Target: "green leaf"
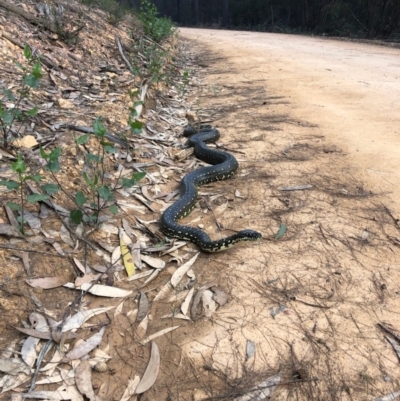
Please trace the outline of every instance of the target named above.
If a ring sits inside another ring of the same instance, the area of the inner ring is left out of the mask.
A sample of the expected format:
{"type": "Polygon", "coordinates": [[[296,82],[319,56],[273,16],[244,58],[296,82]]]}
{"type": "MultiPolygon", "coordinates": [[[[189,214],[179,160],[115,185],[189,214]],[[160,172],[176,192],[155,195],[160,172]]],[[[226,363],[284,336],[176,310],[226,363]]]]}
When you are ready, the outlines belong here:
{"type": "Polygon", "coordinates": [[[12,91],[8,89],[4,89],[4,92],[7,97],[7,98],[9,101],[13,101],[17,99],[16,98],[12,92],[12,91]]]}
{"type": "Polygon", "coordinates": [[[28,44],[25,44],[24,49],[24,55],[25,57],[29,62],[32,58],[32,53],[30,48],[28,44]]]}
{"type": "Polygon", "coordinates": [[[51,195],[59,191],[59,189],[60,189],[58,185],[50,183],[48,183],[41,186],[39,187],[48,194],[51,195]]]}
{"type": "Polygon", "coordinates": [[[38,107],[35,107],[25,112],[26,115],[30,117],[35,117],[37,114],[39,110],[38,107]]]}
{"type": "Polygon", "coordinates": [[[31,88],[38,88],[39,84],[39,79],[37,78],[32,74],[27,74],[29,75],[24,76],[23,80],[26,85],[31,88]]]}
{"type": "Polygon", "coordinates": [[[86,172],[83,172],[82,174],[87,185],[91,187],[95,184],[94,183],[88,176],[86,172]]]}
{"type": "Polygon", "coordinates": [[[101,157],[98,155],[91,153],[89,153],[86,155],[86,159],[88,162],[92,162],[97,163],[101,162],[101,157]]]}
{"type": "Polygon", "coordinates": [[[93,127],[94,135],[101,138],[105,136],[106,132],[107,132],[99,117],[97,117],[94,123],[93,127]]]}
{"type": "Polygon", "coordinates": [[[83,213],[81,210],[77,209],[70,211],[70,217],[73,223],[78,224],[80,224],[82,221],[83,217],[83,213]]]}
{"type": "Polygon", "coordinates": [[[100,186],[98,189],[98,193],[100,198],[106,201],[111,200],[112,198],[112,193],[111,189],[107,186],[100,186]]]}
{"type": "Polygon", "coordinates": [[[141,134],[142,130],[143,123],[139,121],[129,121],[129,125],[133,133],[137,134],[141,134]]]}
{"type": "Polygon", "coordinates": [[[129,188],[135,185],[142,179],[146,176],[146,172],[136,172],[131,175],[131,178],[122,178],[121,183],[122,187],[127,187],[129,188]]]}
{"type": "Polygon", "coordinates": [[[8,110],[5,110],[0,113],[0,118],[5,126],[10,126],[12,123],[15,117],[13,113],[8,110]]]}
{"type": "Polygon", "coordinates": [[[23,216],[19,216],[15,219],[22,225],[25,223],[25,219],[23,219],[23,216]]]}
{"type": "Polygon", "coordinates": [[[119,212],[119,210],[117,206],[115,205],[111,205],[109,208],[110,212],[113,214],[118,214],[119,212]]]}
{"type": "Polygon", "coordinates": [[[28,180],[32,180],[38,183],[39,182],[44,178],[41,175],[37,174],[32,176],[30,175],[24,177],[24,181],[28,180]]]}
{"type": "Polygon", "coordinates": [[[47,165],[46,164],[46,168],[50,171],[54,173],[58,173],[56,172],[60,171],[60,165],[58,161],[49,161],[47,165]]]}
{"type": "Polygon", "coordinates": [[[286,225],[282,223],[275,237],[277,239],[278,239],[282,238],[285,233],[286,233],[287,229],[286,225]]]}
{"type": "Polygon", "coordinates": [[[106,152],[112,154],[117,152],[115,151],[117,151],[115,147],[111,146],[105,146],[104,149],[106,152]]]}
{"type": "Polygon", "coordinates": [[[60,148],[55,148],[50,152],[49,157],[51,161],[57,161],[59,157],[60,157],[62,153],[62,149],[60,148]]]}
{"type": "Polygon", "coordinates": [[[44,149],[41,147],[38,149],[40,150],[40,154],[43,159],[47,160],[49,159],[50,155],[46,153],[44,149]]]}
{"type": "Polygon", "coordinates": [[[13,162],[11,166],[13,171],[19,173],[17,174],[21,174],[25,172],[27,168],[25,163],[23,159],[22,158],[21,154],[18,154],[18,159],[14,162],[13,162]]]}
{"type": "Polygon", "coordinates": [[[20,210],[21,208],[21,206],[13,202],[7,202],[6,205],[12,210],[20,210]]]}
{"type": "Polygon", "coordinates": [[[33,203],[46,200],[49,199],[49,195],[43,194],[30,194],[32,195],[28,195],[27,198],[28,202],[33,203]]]}
{"type": "Polygon", "coordinates": [[[39,79],[42,78],[42,67],[40,61],[37,61],[33,66],[32,70],[32,74],[35,78],[39,79]]]}
{"type": "Polygon", "coordinates": [[[94,214],[87,216],[89,215],[84,216],[84,221],[89,222],[94,222],[98,220],[98,216],[95,212],[94,214]]]}
{"type": "Polygon", "coordinates": [[[82,206],[84,205],[87,199],[85,195],[84,195],[82,191],[78,191],[75,196],[75,201],[77,205],[82,206]]]}
{"type": "Polygon", "coordinates": [[[13,180],[1,180],[0,183],[1,186],[5,186],[10,190],[17,189],[20,185],[19,183],[13,180]]]}
{"type": "Polygon", "coordinates": [[[81,137],[76,138],[75,142],[79,145],[86,144],[88,142],[89,136],[88,134],[84,134],[84,135],[79,136],[81,137]]]}

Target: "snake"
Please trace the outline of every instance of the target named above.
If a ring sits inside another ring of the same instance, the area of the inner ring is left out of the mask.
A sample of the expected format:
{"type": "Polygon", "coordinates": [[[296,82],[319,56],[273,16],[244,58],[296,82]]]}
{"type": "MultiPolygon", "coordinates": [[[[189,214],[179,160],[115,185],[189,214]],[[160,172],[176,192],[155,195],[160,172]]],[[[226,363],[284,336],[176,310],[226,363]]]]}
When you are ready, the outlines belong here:
{"type": "Polygon", "coordinates": [[[217,240],[211,240],[207,233],[197,228],[178,224],[178,221],[191,213],[197,201],[198,195],[197,187],[209,183],[230,178],[237,173],[239,165],[235,157],[229,153],[208,147],[206,143],[212,143],[218,141],[220,134],[217,128],[207,127],[196,130],[193,126],[188,126],[184,131],[183,135],[189,137],[188,146],[194,148],[194,155],[199,159],[211,165],[202,167],[185,175],[181,181],[180,186],[180,198],[163,212],[160,219],[160,226],[162,231],[167,237],[180,239],[195,243],[203,252],[216,252],[223,251],[243,241],[255,241],[260,239],[261,235],[259,232],[249,229],[242,230],[230,236],[217,240]]]}

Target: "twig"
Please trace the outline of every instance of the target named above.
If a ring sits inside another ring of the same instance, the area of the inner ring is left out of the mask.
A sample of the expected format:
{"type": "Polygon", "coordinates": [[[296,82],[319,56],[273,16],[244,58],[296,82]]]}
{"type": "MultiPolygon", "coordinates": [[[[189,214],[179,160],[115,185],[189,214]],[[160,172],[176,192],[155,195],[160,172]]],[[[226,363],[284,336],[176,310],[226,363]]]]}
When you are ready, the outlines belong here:
{"type": "MultiPolygon", "coordinates": [[[[57,128],[64,128],[71,129],[76,131],[85,133],[94,134],[94,130],[90,127],[78,126],[65,123],[67,124],[63,124],[57,125],[57,128]]],[[[113,135],[107,132],[104,137],[111,141],[125,147],[129,147],[129,143],[128,142],[113,135]]]]}
{"type": "Polygon", "coordinates": [[[382,205],[386,212],[392,219],[397,229],[400,229],[399,220],[400,219],[396,219],[393,215],[389,208],[383,204],[382,205]]]}
{"type": "Polygon", "coordinates": [[[17,250],[23,252],[28,252],[41,254],[45,255],[58,257],[62,258],[66,258],[67,256],[54,253],[47,252],[30,249],[15,247],[7,245],[0,245],[1,250],[2,249],[17,250]]]}
{"type": "Polygon", "coordinates": [[[210,202],[208,198],[206,196],[205,200],[207,207],[212,213],[214,217],[216,224],[219,230],[221,231],[224,229],[218,221],[214,211],[210,202]]]}
{"type": "Polygon", "coordinates": [[[377,326],[383,330],[385,332],[386,332],[391,335],[400,343],[400,337],[393,332],[393,331],[388,328],[383,324],[381,323],[377,323],[377,326]]]}
{"type": "Polygon", "coordinates": [[[123,51],[122,43],[120,38],[117,36],[115,37],[116,41],[120,55],[121,55],[121,57],[127,66],[131,73],[135,75],[134,72],[133,68],[129,61],[126,57],[123,51]]]}

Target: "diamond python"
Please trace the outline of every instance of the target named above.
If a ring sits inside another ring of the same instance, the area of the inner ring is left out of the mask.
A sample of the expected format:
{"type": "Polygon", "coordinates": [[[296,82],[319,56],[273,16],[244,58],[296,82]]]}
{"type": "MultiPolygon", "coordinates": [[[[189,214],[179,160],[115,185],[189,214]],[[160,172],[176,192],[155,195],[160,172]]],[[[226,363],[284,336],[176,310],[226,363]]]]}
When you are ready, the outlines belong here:
{"type": "Polygon", "coordinates": [[[225,250],[242,241],[255,241],[261,238],[261,234],[256,231],[248,229],[240,231],[233,235],[218,240],[212,241],[206,233],[199,229],[178,224],[177,221],[190,214],[194,207],[197,200],[197,186],[203,185],[212,182],[227,179],[233,176],[238,171],[238,163],[234,156],[228,153],[207,147],[206,143],[216,142],[219,138],[220,134],[218,130],[213,128],[203,128],[197,131],[189,125],[185,130],[183,135],[189,137],[189,146],[193,147],[195,156],[205,162],[211,165],[193,171],[187,174],[182,180],[180,186],[180,199],[167,209],[163,213],[160,220],[162,232],[169,237],[186,240],[194,243],[200,247],[204,252],[216,252],[225,250]]]}

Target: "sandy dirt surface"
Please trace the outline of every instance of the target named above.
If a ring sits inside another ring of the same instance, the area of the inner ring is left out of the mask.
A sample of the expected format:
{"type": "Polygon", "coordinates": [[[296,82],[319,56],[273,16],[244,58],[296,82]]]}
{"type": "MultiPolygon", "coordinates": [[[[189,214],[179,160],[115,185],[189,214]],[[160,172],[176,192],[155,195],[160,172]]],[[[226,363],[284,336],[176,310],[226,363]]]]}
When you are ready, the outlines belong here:
{"type": "MultiPolygon", "coordinates": [[[[235,155],[241,163],[241,172],[233,180],[211,185],[212,190],[222,191],[229,201],[228,206],[214,206],[217,219],[228,229],[253,228],[263,233],[262,243],[236,248],[225,253],[200,257],[198,267],[199,280],[213,279],[230,292],[230,303],[219,310],[201,331],[199,324],[183,339],[176,338],[186,354],[207,378],[202,389],[195,391],[195,400],[224,394],[230,400],[269,376],[279,373],[282,385],[271,395],[273,400],[373,400],[400,390],[398,357],[379,324],[395,332],[400,329],[399,310],[399,189],[398,185],[400,80],[398,49],[318,38],[260,33],[189,29],[181,29],[180,34],[197,58],[204,80],[195,103],[201,120],[210,120],[222,131],[221,146],[235,155]],[[205,385],[217,379],[227,386],[205,385]],[[299,186],[311,186],[299,191],[299,186]]],[[[205,228],[214,237],[219,235],[211,217],[203,216],[205,228]]],[[[195,210],[187,221],[198,222],[195,210]]]]}

